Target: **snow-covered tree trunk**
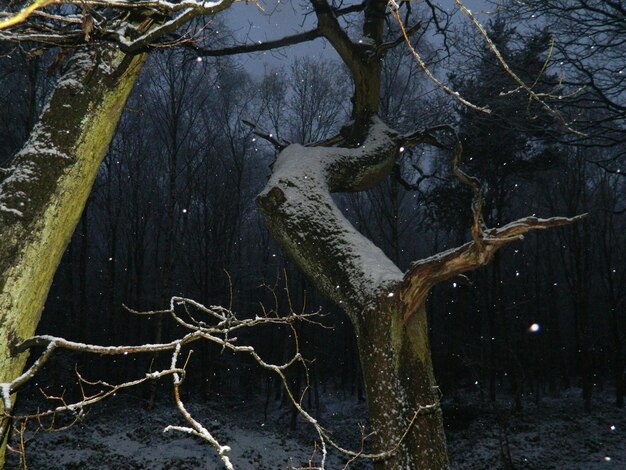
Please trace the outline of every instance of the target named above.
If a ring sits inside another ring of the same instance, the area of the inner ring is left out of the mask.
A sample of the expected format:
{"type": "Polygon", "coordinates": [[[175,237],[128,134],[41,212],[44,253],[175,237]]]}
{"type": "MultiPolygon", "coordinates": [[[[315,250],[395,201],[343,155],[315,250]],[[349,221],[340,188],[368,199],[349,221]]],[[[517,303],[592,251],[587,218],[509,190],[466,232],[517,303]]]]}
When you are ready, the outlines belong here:
{"type": "MultiPolygon", "coordinates": [[[[482,221],[481,200],[475,200],[472,240],[460,246],[416,262],[404,273],[377,247],[353,227],[338,208],[330,194],[334,192],[362,191],[375,185],[389,175],[402,147],[432,140],[428,132],[401,136],[373,115],[361,145],[348,147],[330,147],[290,145],[280,151],[268,183],[256,200],[274,238],[318,289],[342,308],[350,319],[355,331],[366,389],[370,421],[375,434],[372,438],[373,451],[389,454],[375,462],[376,469],[440,469],[449,467],[439,399],[440,395],[433,376],[424,303],[430,289],[438,283],[464,272],[486,265],[500,248],[521,239],[525,232],[573,223],[583,217],[542,219],[527,217],[497,228],[487,228],[482,221]]],[[[472,182],[458,167],[461,147],[457,147],[454,160],[455,171],[463,181],[472,182]]]]}
{"type": "MultiPolygon", "coordinates": [[[[10,347],[34,334],[54,274],[83,210],[94,180],[128,96],[141,67],[143,55],[131,57],[122,53],[114,46],[106,46],[80,50],[73,55],[24,147],[15,157],[0,183],[0,383],[9,382],[21,373],[27,354],[14,355],[10,347]]],[[[4,462],[4,444],[0,450],[0,468],[4,462]]]]}
{"type": "Polygon", "coordinates": [[[388,175],[396,159],[400,145],[400,137],[375,117],[364,144],[357,148],[326,148],[291,145],[280,153],[267,186],[258,198],[258,204],[275,239],[321,291],[341,307],[350,318],[355,330],[365,382],[371,426],[377,432],[372,441],[376,452],[392,451],[399,444],[397,451],[375,464],[379,469],[446,468],[448,464],[438,393],[433,377],[423,301],[416,304],[403,300],[405,286],[403,273],[382,252],[349,223],[331,198],[330,192],[363,190],[375,184],[388,175]]]}

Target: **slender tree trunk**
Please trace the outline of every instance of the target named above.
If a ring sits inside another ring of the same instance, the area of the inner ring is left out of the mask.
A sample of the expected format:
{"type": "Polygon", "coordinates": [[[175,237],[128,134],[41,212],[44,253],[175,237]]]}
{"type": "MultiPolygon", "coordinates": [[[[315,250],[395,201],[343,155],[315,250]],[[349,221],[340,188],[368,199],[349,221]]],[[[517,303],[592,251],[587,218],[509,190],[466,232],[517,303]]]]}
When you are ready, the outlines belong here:
{"type": "Polygon", "coordinates": [[[615,382],[615,403],[617,408],[624,408],[625,381],[624,374],[624,356],[620,325],[621,324],[617,307],[613,307],[611,310],[611,320],[614,351],[613,366],[615,382]]]}
{"type": "Polygon", "coordinates": [[[81,221],[80,233],[81,241],[79,259],[78,275],[79,287],[79,306],[76,321],[76,331],[77,337],[82,339],[83,341],[87,341],[86,336],[86,329],[85,321],[87,317],[88,290],[87,281],[87,267],[89,252],[89,244],[88,240],[89,226],[89,215],[87,212],[88,206],[86,202],[86,206],[81,221]]]}
{"type": "MultiPolygon", "coordinates": [[[[74,54],[66,72],[59,82],[24,148],[15,157],[8,177],[0,183],[0,309],[0,382],[9,382],[20,374],[27,357],[26,353],[13,355],[10,348],[21,340],[33,335],[55,272],[84,207],[99,167],[143,60],[143,55],[129,59],[113,46],[105,46],[98,50],[82,50],[74,54]]],[[[4,445],[0,450],[0,468],[4,462],[4,445]]],[[[5,419],[0,426],[0,431],[7,428],[5,419]]]]}

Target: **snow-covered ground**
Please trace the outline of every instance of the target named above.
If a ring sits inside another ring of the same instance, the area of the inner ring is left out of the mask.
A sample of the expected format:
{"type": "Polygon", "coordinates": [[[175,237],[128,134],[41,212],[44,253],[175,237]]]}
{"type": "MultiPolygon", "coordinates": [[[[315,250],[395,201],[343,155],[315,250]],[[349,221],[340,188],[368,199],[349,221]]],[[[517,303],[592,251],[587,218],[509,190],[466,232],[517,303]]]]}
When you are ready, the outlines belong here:
{"type": "Polygon", "coordinates": [[[587,415],[583,410],[580,389],[570,389],[561,393],[560,398],[543,398],[539,405],[527,404],[521,413],[510,412],[512,406],[504,400],[493,406],[476,403],[455,408],[448,403],[448,439],[453,468],[460,469],[489,469],[504,468],[527,469],[626,469],[626,411],[615,408],[612,395],[608,392],[598,393],[594,400],[592,412],[587,415]],[[507,440],[512,466],[505,467],[506,458],[507,440]]]}
{"type": "MultiPolygon", "coordinates": [[[[495,469],[500,468],[565,469],[626,468],[626,413],[611,406],[611,396],[607,393],[595,399],[593,413],[583,413],[579,390],[568,390],[558,398],[544,398],[540,405],[528,404],[522,413],[511,413],[509,404],[504,400],[494,405],[482,404],[468,394],[463,404],[448,402],[444,406],[452,466],[457,469],[495,469]],[[513,467],[505,467],[509,454],[513,467]]],[[[169,424],[184,424],[171,403],[165,399],[152,411],[146,411],[143,402],[131,397],[117,397],[106,403],[94,406],[84,420],[67,431],[51,433],[38,432],[27,445],[27,468],[48,470],[61,469],[221,469],[213,449],[195,439],[182,434],[161,432],[169,424]]],[[[305,466],[312,454],[315,462],[319,455],[314,446],[315,437],[311,429],[300,421],[296,432],[289,432],[289,414],[274,401],[269,407],[267,420],[263,421],[263,403],[230,401],[222,404],[187,403],[190,411],[224,443],[232,448],[230,455],[236,469],[284,469],[293,466],[305,466]]],[[[339,443],[357,449],[360,437],[357,424],[365,420],[365,405],[342,393],[327,393],[322,398],[321,422],[331,430],[339,443]]],[[[331,452],[327,464],[329,470],[342,469],[347,459],[331,452]]],[[[366,462],[350,464],[351,469],[372,468],[366,462]]],[[[13,455],[6,468],[17,468],[18,461],[13,455]]]]}

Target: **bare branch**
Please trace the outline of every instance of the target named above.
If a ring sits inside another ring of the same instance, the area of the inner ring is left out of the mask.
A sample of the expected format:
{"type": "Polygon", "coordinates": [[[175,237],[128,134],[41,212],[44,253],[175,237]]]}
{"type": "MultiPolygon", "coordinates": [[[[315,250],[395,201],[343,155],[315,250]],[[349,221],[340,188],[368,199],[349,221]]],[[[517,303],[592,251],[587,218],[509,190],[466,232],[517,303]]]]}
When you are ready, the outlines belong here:
{"type": "MultiPolygon", "coordinates": [[[[387,43],[381,44],[378,49],[379,54],[380,54],[390,49],[394,48],[400,44],[405,41],[405,37],[404,33],[400,35],[395,39],[387,43]]],[[[407,29],[406,34],[410,37],[422,27],[421,23],[417,23],[407,29]]]]}
{"type": "Polygon", "coordinates": [[[557,117],[564,127],[569,131],[580,136],[585,136],[587,135],[573,128],[565,120],[562,114],[553,108],[543,99],[534,92],[533,87],[526,84],[510,67],[482,24],[478,20],[474,14],[465,6],[461,0],[453,0],[463,14],[468,17],[479,32],[483,38],[501,66],[510,77],[528,94],[530,99],[537,102],[552,115],[557,117]]]}
{"type": "MultiPolygon", "coordinates": [[[[353,452],[337,444],[323,427],[301,405],[301,397],[297,397],[290,388],[285,373],[286,369],[298,362],[306,368],[306,362],[299,352],[296,333],[296,353],[283,364],[271,364],[263,360],[252,346],[236,345],[237,338],[230,334],[238,329],[271,323],[291,326],[296,321],[309,321],[318,314],[295,313],[291,310],[287,316],[266,316],[240,320],[229,310],[221,307],[206,307],[188,298],[172,297],[169,310],[142,312],[128,311],[145,315],[170,314],[178,324],[190,331],[186,336],[168,343],[127,346],[103,346],[79,343],[47,335],[32,337],[13,348],[14,352],[24,351],[34,346],[46,346],[45,350],[26,372],[9,383],[0,384],[4,406],[3,421],[8,426],[11,420],[22,422],[35,419],[41,428],[53,429],[56,416],[62,413],[70,413],[73,418],[69,427],[80,418],[85,408],[114,395],[119,391],[168,376],[172,377],[174,399],[178,410],[188,426],[168,425],[163,432],[176,431],[198,437],[213,447],[227,469],[233,469],[232,464],[227,454],[231,448],[222,444],[198,421],[190,413],[182,401],[180,389],[184,380],[189,356],[182,367],[177,364],[184,346],[199,339],[209,340],[235,353],[246,353],[262,368],[278,376],[291,403],[305,420],[315,429],[319,439],[321,458],[319,467],[305,467],[324,469],[327,456],[327,444],[350,457],[350,462],[356,459],[384,459],[396,452],[418,415],[437,408],[439,403],[419,406],[401,438],[386,451],[373,454],[364,453],[363,443],[359,451],[353,452]],[[47,410],[28,415],[12,416],[11,395],[36,375],[57,348],[103,355],[123,355],[171,351],[170,368],[147,373],[142,377],[119,384],[112,384],[102,381],[89,381],[76,371],[82,398],[75,403],[68,403],[64,397],[44,394],[44,398],[60,404],[47,410]],[[214,321],[210,326],[193,318],[188,306],[206,314],[214,321]],[[191,318],[192,324],[182,318],[177,311],[177,307],[182,307],[182,311],[191,318]],[[54,422],[45,428],[41,420],[50,416],[54,422]],[[99,387],[94,394],[86,393],[86,386],[99,387]]],[[[362,432],[362,442],[368,437],[362,432]]]]}
{"type": "MultiPolygon", "coordinates": [[[[541,230],[575,223],[585,218],[587,214],[583,214],[571,218],[559,217],[544,219],[533,217],[526,217],[510,223],[502,227],[483,230],[478,238],[459,247],[442,252],[428,258],[415,262],[405,274],[403,283],[400,288],[402,299],[410,306],[421,305],[425,300],[431,288],[437,284],[464,272],[469,271],[488,264],[499,249],[506,245],[523,239],[523,234],[533,230],[541,230]]],[[[414,310],[407,308],[405,316],[405,322],[414,310]]]]}
{"type": "Polygon", "coordinates": [[[11,42],[35,42],[46,45],[65,46],[76,46],[94,41],[112,41],[117,43],[124,52],[131,54],[143,52],[158,45],[158,41],[192,19],[204,15],[212,15],[224,10],[237,0],[216,0],[212,1],[194,0],[166,1],[162,0],[37,0],[18,12],[4,10],[0,11],[0,17],[5,17],[0,23],[0,40],[11,42]],[[59,4],[75,6],[82,14],[57,15],[41,11],[46,7],[59,4]],[[96,9],[105,7],[114,13],[103,16],[96,9]]]}
{"type": "Polygon", "coordinates": [[[60,3],[60,0],[35,0],[34,2],[27,6],[23,8],[18,12],[0,21],[0,30],[3,30],[19,24],[25,21],[33,14],[38,10],[55,3],[60,3]]]}
{"type": "Polygon", "coordinates": [[[394,0],[390,0],[389,3],[391,11],[401,30],[404,39],[412,55],[419,66],[429,79],[433,83],[447,94],[451,96],[462,105],[480,112],[490,113],[490,110],[486,107],[478,106],[466,100],[457,92],[451,89],[437,78],[433,74],[424,61],[421,56],[415,49],[412,44],[407,30],[400,16],[398,3],[394,0]]]}
{"type": "Polygon", "coordinates": [[[271,143],[277,151],[281,151],[289,145],[292,144],[288,141],[280,141],[275,138],[273,134],[267,132],[261,129],[255,124],[250,121],[244,119],[242,122],[252,128],[253,130],[252,132],[256,135],[271,143]]]}
{"type": "Polygon", "coordinates": [[[294,45],[313,40],[322,36],[318,28],[315,29],[273,40],[265,41],[261,41],[251,44],[245,44],[217,49],[210,49],[199,46],[193,42],[185,42],[184,45],[194,51],[198,56],[214,57],[234,55],[246,53],[266,51],[294,45]]]}

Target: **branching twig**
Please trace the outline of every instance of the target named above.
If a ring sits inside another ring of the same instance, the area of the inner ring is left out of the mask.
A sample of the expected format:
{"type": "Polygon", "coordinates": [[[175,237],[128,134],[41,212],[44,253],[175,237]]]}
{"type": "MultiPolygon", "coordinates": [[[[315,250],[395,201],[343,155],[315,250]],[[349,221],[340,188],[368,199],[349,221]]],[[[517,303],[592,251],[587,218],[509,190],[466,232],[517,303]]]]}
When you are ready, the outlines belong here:
{"type": "MultiPolygon", "coordinates": [[[[37,421],[40,429],[55,430],[65,429],[81,419],[85,408],[112,396],[125,389],[168,376],[172,377],[174,399],[178,410],[187,425],[183,426],[173,424],[166,427],[163,432],[177,431],[198,437],[213,447],[227,469],[233,469],[232,464],[227,454],[230,448],[220,443],[187,409],[181,398],[181,387],[185,377],[189,354],[182,367],[177,364],[184,347],[198,340],[207,340],[235,353],[248,355],[261,368],[278,376],[285,389],[288,399],[305,421],[315,429],[319,440],[320,459],[319,466],[310,468],[325,468],[328,445],[349,456],[351,461],[358,458],[371,459],[384,459],[396,452],[412,426],[416,416],[438,404],[420,406],[404,434],[397,443],[390,443],[389,450],[373,454],[364,453],[364,442],[357,453],[344,448],[335,442],[317,420],[302,407],[302,396],[297,396],[292,392],[285,374],[287,369],[298,362],[307,368],[296,341],[295,354],[283,364],[271,364],[262,359],[252,346],[237,344],[237,337],[232,334],[241,329],[264,324],[281,324],[292,328],[297,342],[297,335],[292,323],[296,321],[304,321],[319,324],[315,319],[317,313],[308,314],[303,311],[294,314],[292,304],[289,315],[267,315],[246,319],[239,319],[228,309],[221,307],[207,307],[184,297],[173,297],[167,310],[144,312],[128,311],[143,315],[157,315],[168,314],[189,332],[180,338],[166,343],[122,346],[105,346],[80,343],[49,335],[34,336],[13,347],[13,353],[23,352],[33,347],[44,346],[44,350],[29,369],[9,383],[0,384],[4,409],[2,423],[37,421]],[[35,376],[52,355],[59,348],[73,351],[104,355],[117,355],[140,354],[169,351],[171,355],[169,368],[146,373],[143,377],[117,384],[113,384],[100,380],[90,381],[76,371],[81,397],[77,402],[68,403],[64,395],[53,396],[41,391],[47,400],[60,403],[50,409],[27,415],[14,416],[11,395],[35,376]],[[69,412],[72,418],[69,424],[59,427],[55,425],[56,416],[69,412]],[[207,322],[198,321],[191,310],[207,315],[207,322]],[[52,423],[46,426],[41,422],[45,418],[52,418],[52,423]],[[182,318],[178,311],[183,312],[191,321],[182,318]],[[98,388],[94,393],[88,393],[87,388],[98,388]]],[[[368,437],[363,435],[362,440],[368,437]]]]}
{"type": "Polygon", "coordinates": [[[504,70],[528,95],[530,99],[538,103],[553,116],[557,117],[564,127],[569,131],[579,136],[585,136],[587,135],[573,128],[565,120],[562,114],[553,108],[533,90],[533,86],[527,85],[511,68],[493,41],[484,27],[476,17],[464,4],[461,0],[453,0],[459,9],[471,22],[483,38],[501,66],[504,70]]]}
{"type": "Polygon", "coordinates": [[[401,30],[403,36],[408,48],[418,65],[432,83],[433,83],[447,94],[451,96],[462,105],[480,112],[490,113],[490,110],[486,107],[481,107],[470,102],[461,96],[458,92],[451,89],[437,78],[434,75],[412,44],[408,32],[405,27],[404,23],[400,16],[399,10],[399,6],[395,0],[389,0],[389,4],[391,11],[401,30]]]}
{"type": "Polygon", "coordinates": [[[57,46],[77,46],[96,40],[117,42],[123,51],[130,54],[144,52],[157,44],[160,39],[174,32],[181,26],[193,19],[202,15],[212,15],[227,8],[234,2],[239,0],[217,0],[213,1],[195,0],[180,0],[176,1],[158,0],[35,0],[27,6],[16,12],[8,10],[0,10],[0,17],[4,17],[0,22],[0,40],[11,42],[35,42],[46,45],[57,46]],[[83,14],[54,15],[41,10],[52,5],[61,5],[72,6],[83,14]]]}

